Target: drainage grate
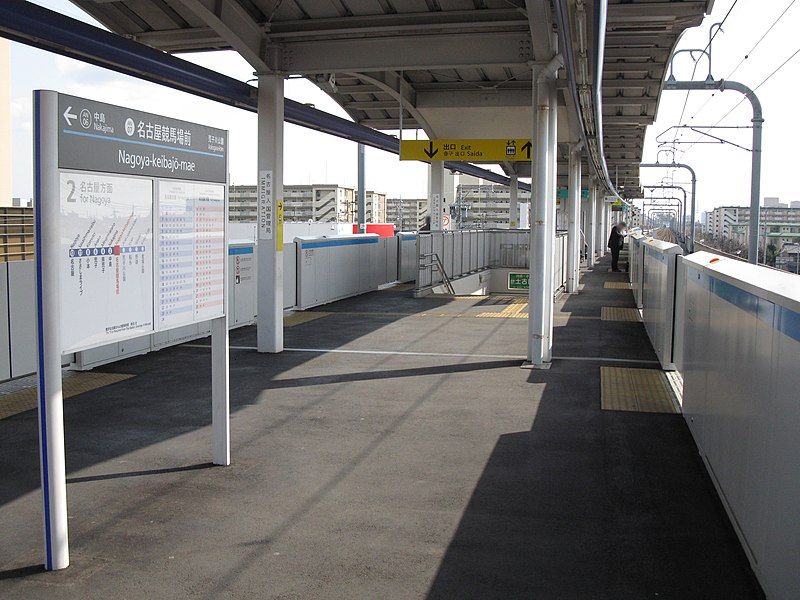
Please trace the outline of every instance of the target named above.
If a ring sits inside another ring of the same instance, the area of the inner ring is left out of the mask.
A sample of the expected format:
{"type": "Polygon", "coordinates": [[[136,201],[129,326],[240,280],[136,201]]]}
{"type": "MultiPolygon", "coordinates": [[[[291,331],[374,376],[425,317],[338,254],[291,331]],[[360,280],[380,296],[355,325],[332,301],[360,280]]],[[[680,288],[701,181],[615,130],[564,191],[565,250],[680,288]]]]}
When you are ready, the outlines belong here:
{"type": "Polygon", "coordinates": [[[608,410],[658,413],[677,413],[673,390],[664,371],[653,369],[610,367],[601,367],[601,409],[608,410]]]}

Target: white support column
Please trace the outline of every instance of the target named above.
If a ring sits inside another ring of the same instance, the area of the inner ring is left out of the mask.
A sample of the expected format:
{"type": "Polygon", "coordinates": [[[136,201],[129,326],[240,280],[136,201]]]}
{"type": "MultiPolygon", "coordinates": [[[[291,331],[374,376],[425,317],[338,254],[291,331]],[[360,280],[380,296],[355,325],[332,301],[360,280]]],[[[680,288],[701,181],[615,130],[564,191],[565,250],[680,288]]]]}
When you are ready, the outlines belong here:
{"type": "Polygon", "coordinates": [[[553,318],[554,308],[555,285],[554,281],[555,269],[556,209],[556,203],[558,184],[557,180],[558,158],[557,135],[557,118],[558,112],[557,89],[554,81],[550,81],[548,88],[549,111],[548,116],[548,143],[549,147],[548,184],[549,194],[547,198],[548,220],[548,226],[547,249],[545,255],[547,271],[545,282],[545,292],[547,301],[544,306],[545,339],[543,360],[549,365],[552,359],[553,318]]]}
{"type": "MultiPolygon", "coordinates": [[[[230,427],[229,394],[229,365],[228,322],[227,315],[211,321],[212,396],[212,460],[213,464],[226,466],[230,464],[230,427]]],[[[230,309],[230,305],[226,311],[230,309]]]]}
{"type": "Polygon", "coordinates": [[[567,293],[576,293],[578,289],[580,270],[580,213],[581,191],[581,158],[580,145],[570,147],[569,163],[568,216],[568,239],[567,274],[566,289],[567,293]]]}
{"type": "Polygon", "coordinates": [[[593,268],[596,262],[595,258],[597,241],[597,197],[598,189],[593,181],[589,189],[589,202],[587,210],[587,221],[586,230],[588,253],[587,260],[589,268],[593,268]]]}
{"type": "MultiPolygon", "coordinates": [[[[358,187],[357,208],[358,233],[366,233],[366,199],[365,176],[365,144],[358,144],[357,165],[357,183],[358,187]]],[[[373,219],[374,222],[374,214],[373,219]]]]}
{"type": "Polygon", "coordinates": [[[598,199],[598,213],[599,217],[598,230],[598,253],[599,257],[603,257],[605,255],[606,245],[606,241],[608,238],[606,231],[606,219],[605,200],[603,196],[599,194],[598,199]]]}
{"type": "Polygon", "coordinates": [[[274,353],[283,351],[283,131],[284,105],[284,79],[282,75],[264,74],[258,76],[259,87],[258,102],[258,147],[257,158],[259,182],[257,280],[257,346],[259,352],[274,353]]]}
{"type": "Polygon", "coordinates": [[[519,227],[519,217],[518,194],[518,174],[515,172],[510,175],[509,214],[509,229],[515,229],[519,227]]]}
{"type": "Polygon", "coordinates": [[[546,368],[549,358],[549,335],[545,314],[547,310],[552,309],[552,276],[548,285],[547,259],[548,253],[552,257],[553,241],[550,235],[550,229],[548,204],[552,203],[548,174],[552,160],[549,136],[549,119],[550,105],[548,83],[538,81],[538,69],[533,70],[533,136],[534,148],[532,164],[532,183],[529,258],[530,271],[529,284],[529,325],[528,362],[535,368],[546,368]]]}
{"type": "Polygon", "coordinates": [[[61,242],[59,229],[60,213],[58,163],[58,98],[56,92],[34,92],[34,165],[35,259],[38,357],[38,401],[40,462],[43,503],[45,559],[44,563],[47,570],[63,569],[69,566],[68,520],[67,510],[61,356],[60,292],[61,242]]]}

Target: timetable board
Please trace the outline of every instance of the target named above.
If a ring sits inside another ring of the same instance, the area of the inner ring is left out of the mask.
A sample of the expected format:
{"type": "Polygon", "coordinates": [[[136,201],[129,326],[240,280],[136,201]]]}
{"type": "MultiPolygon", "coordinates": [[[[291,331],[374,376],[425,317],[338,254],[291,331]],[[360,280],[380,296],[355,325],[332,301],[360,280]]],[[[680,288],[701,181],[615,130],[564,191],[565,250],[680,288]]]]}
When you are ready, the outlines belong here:
{"type": "Polygon", "coordinates": [[[156,307],[157,326],[160,331],[222,316],[224,312],[224,274],[226,257],[224,231],[225,221],[225,189],[222,185],[191,183],[182,181],[159,181],[158,204],[158,291],[156,307]]]}
{"type": "Polygon", "coordinates": [[[68,353],[225,316],[225,297],[227,182],[227,131],[71,96],[58,94],[58,124],[59,234],[62,260],[60,264],[61,340],[62,352],[68,353]]]}

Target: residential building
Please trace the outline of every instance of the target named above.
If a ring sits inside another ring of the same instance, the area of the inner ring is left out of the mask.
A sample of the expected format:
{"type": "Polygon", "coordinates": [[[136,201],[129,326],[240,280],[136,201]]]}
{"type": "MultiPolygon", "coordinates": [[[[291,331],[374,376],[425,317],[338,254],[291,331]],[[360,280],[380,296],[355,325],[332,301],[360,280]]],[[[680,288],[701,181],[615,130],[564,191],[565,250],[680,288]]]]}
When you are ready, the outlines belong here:
{"type": "Polygon", "coordinates": [[[229,188],[229,222],[256,222],[257,218],[257,193],[255,185],[231,185],[229,188]]]}
{"type": "MultiPolygon", "coordinates": [[[[284,185],[283,191],[284,209],[284,221],[289,222],[355,222],[355,189],[334,184],[312,184],[310,185],[284,185]]],[[[253,185],[232,185],[229,189],[229,221],[234,222],[255,222],[257,218],[257,187],[253,185]]],[[[367,222],[383,222],[385,218],[385,194],[374,192],[367,192],[368,200],[367,222]],[[373,214],[377,217],[377,221],[372,220],[373,214]]]]}
{"type": "MultiPolygon", "coordinates": [[[[747,234],[741,232],[743,226],[749,224],[750,208],[741,206],[722,206],[708,212],[707,223],[703,233],[718,238],[734,239],[734,235],[740,237],[747,234]]],[[[800,207],[779,206],[777,202],[770,202],[776,206],[765,206],[760,208],[760,221],[763,232],[765,224],[772,228],[777,227],[778,229],[771,229],[766,233],[793,233],[792,228],[800,228],[800,207]]]]}
{"type": "MultiPolygon", "coordinates": [[[[785,244],[795,243],[800,242],[800,220],[792,222],[771,222],[762,220],[759,224],[759,244],[761,251],[766,245],[773,244],[779,252],[785,244]]],[[[727,237],[740,244],[744,247],[747,247],[749,242],[749,222],[743,222],[732,227],[732,233],[727,237]]],[[[799,214],[800,210],[795,209],[799,214]]]]}
{"type": "Polygon", "coordinates": [[[800,275],[800,243],[785,243],[775,259],[775,267],[795,273],[800,275]]]}
{"type": "MultiPolygon", "coordinates": [[[[387,223],[386,194],[368,190],[365,192],[366,214],[366,223],[387,223]]],[[[347,207],[345,220],[354,223],[358,221],[358,212],[357,208],[358,200],[358,190],[354,190],[353,197],[347,207]]]]}
{"type": "Polygon", "coordinates": [[[424,226],[429,213],[429,202],[427,198],[419,199],[401,198],[390,198],[386,200],[386,222],[394,223],[399,231],[413,231],[418,230],[424,226]]]}
{"type": "MultiPolygon", "coordinates": [[[[455,199],[455,208],[457,219],[462,228],[509,228],[510,187],[505,185],[489,183],[459,183],[456,190],[455,199]]],[[[528,202],[530,198],[530,192],[518,189],[518,203],[528,202]]]]}

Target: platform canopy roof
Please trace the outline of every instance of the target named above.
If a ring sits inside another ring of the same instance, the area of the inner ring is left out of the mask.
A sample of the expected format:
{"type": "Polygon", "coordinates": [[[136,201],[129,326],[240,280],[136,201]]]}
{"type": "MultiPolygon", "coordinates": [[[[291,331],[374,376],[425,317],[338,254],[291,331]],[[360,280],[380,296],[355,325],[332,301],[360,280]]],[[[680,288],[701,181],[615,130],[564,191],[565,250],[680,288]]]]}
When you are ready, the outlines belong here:
{"type": "MultiPolygon", "coordinates": [[[[558,45],[559,4],[567,18],[572,55],[586,58],[586,80],[595,78],[595,0],[277,0],[71,0],[115,33],[168,52],[234,49],[259,73],[275,72],[307,77],[337,101],[355,122],[384,131],[403,129],[422,129],[430,137],[459,137],[482,138],[529,137],[532,126],[532,66],[548,62],[558,45]]],[[[668,58],[683,30],[699,24],[713,0],[689,1],[609,0],[602,77],[604,149],[609,172],[620,176],[620,183],[638,183],[638,164],[641,160],[645,127],[654,120],[668,58]]],[[[568,89],[571,84],[561,75],[560,143],[579,140],[581,121],[568,89]]],[[[530,168],[523,165],[520,174],[528,176],[530,168]]]]}

